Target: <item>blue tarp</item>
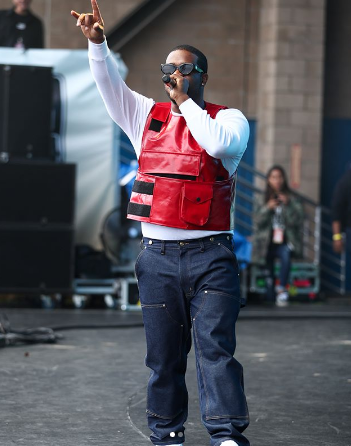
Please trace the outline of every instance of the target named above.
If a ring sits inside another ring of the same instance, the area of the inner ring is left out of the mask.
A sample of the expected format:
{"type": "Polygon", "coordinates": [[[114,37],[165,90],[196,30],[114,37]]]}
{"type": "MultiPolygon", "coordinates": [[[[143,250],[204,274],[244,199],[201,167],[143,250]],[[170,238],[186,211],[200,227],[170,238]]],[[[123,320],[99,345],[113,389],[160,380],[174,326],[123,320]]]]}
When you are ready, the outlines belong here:
{"type": "Polygon", "coordinates": [[[242,269],[247,267],[251,260],[252,244],[250,241],[248,241],[246,237],[241,234],[237,231],[234,231],[234,251],[237,257],[237,259],[242,269]]]}

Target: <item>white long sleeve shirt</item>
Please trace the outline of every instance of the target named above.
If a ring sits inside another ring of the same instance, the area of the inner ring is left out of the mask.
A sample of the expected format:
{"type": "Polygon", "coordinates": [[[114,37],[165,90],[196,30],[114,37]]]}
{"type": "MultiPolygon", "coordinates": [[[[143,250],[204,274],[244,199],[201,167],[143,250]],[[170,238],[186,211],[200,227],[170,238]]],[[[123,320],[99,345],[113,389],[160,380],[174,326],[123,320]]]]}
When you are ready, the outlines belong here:
{"type": "MultiPolygon", "coordinates": [[[[131,90],[120,77],[116,61],[112,56],[105,40],[102,44],[94,44],[89,41],[89,60],[92,73],[100,93],[110,116],[124,131],[133,145],[137,158],[139,157],[145,124],[150,111],[155,101],[131,90]]],[[[242,156],[247,146],[249,135],[249,125],[246,118],[239,110],[233,109],[220,110],[215,119],[211,118],[206,111],[202,109],[190,98],[179,106],[181,114],[172,113],[180,119],[185,119],[188,127],[195,140],[211,156],[220,160],[231,176],[235,172],[242,156]]],[[[187,230],[162,226],[142,222],[142,232],[145,237],[164,240],[180,240],[198,238],[219,233],[215,231],[187,230]]]]}

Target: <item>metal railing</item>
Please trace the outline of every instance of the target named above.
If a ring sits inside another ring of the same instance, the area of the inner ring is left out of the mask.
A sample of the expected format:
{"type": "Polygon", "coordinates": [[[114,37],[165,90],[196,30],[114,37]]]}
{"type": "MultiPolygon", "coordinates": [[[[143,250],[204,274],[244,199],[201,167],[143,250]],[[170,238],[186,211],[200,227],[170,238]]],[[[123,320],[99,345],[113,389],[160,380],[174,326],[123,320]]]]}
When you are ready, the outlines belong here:
{"type": "MultiPolygon", "coordinates": [[[[345,254],[340,255],[333,252],[332,247],[331,211],[299,193],[293,191],[292,193],[301,201],[304,211],[304,221],[301,236],[303,240],[303,261],[312,263],[319,268],[321,279],[321,287],[323,291],[331,292],[343,295],[345,294],[346,263],[345,254]]],[[[263,173],[241,161],[238,171],[235,213],[235,226],[237,230],[250,239],[253,232],[253,205],[255,196],[263,194],[265,189],[266,177],[263,173]]]]}
{"type": "Polygon", "coordinates": [[[322,208],[321,231],[321,261],[320,265],[321,277],[321,284],[326,290],[334,292],[341,295],[345,295],[346,291],[346,255],[344,251],[341,255],[333,252],[332,245],[333,247],[332,238],[331,210],[324,207],[322,208]]]}

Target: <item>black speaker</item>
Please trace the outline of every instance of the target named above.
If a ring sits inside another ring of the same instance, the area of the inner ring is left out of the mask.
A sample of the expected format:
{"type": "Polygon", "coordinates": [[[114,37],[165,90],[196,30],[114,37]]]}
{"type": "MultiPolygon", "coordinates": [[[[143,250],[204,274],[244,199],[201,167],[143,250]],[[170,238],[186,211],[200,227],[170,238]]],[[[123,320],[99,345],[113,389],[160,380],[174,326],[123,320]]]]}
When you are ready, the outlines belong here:
{"type": "Polygon", "coordinates": [[[16,163],[0,164],[0,292],[29,293],[68,293],[72,291],[72,285],[74,270],[74,213],[75,191],[75,164],[57,164],[31,161],[27,163],[16,163]]]}
{"type": "Polygon", "coordinates": [[[60,164],[45,162],[36,162],[14,162],[3,164],[0,163],[0,222],[7,223],[14,222],[42,224],[42,225],[55,223],[69,225],[73,224],[74,214],[75,165],[71,164],[60,164]]]}
{"type": "Polygon", "coordinates": [[[29,293],[68,293],[72,290],[73,268],[73,231],[69,229],[58,228],[56,229],[48,227],[44,228],[19,226],[15,228],[0,227],[0,292],[29,293]]]}
{"type": "Polygon", "coordinates": [[[23,66],[19,65],[0,65],[0,154],[3,161],[15,159],[33,159],[54,160],[55,152],[52,146],[50,136],[53,83],[52,67],[23,66]]]}

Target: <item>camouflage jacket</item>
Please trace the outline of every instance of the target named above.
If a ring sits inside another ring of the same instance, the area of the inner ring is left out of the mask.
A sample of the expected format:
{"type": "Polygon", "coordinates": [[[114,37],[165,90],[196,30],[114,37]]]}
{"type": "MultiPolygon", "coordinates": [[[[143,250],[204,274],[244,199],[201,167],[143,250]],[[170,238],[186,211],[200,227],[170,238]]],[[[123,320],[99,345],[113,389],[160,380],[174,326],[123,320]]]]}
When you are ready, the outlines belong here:
{"type": "MultiPolygon", "coordinates": [[[[272,237],[272,224],[274,213],[274,211],[269,209],[263,201],[263,197],[260,199],[254,199],[254,212],[253,221],[254,225],[252,257],[252,263],[265,263],[267,253],[272,237]]],[[[302,258],[302,242],[303,220],[304,216],[302,204],[298,199],[290,195],[290,199],[287,205],[283,206],[283,217],[285,224],[285,234],[286,242],[291,247],[293,257],[302,258]]]]}

